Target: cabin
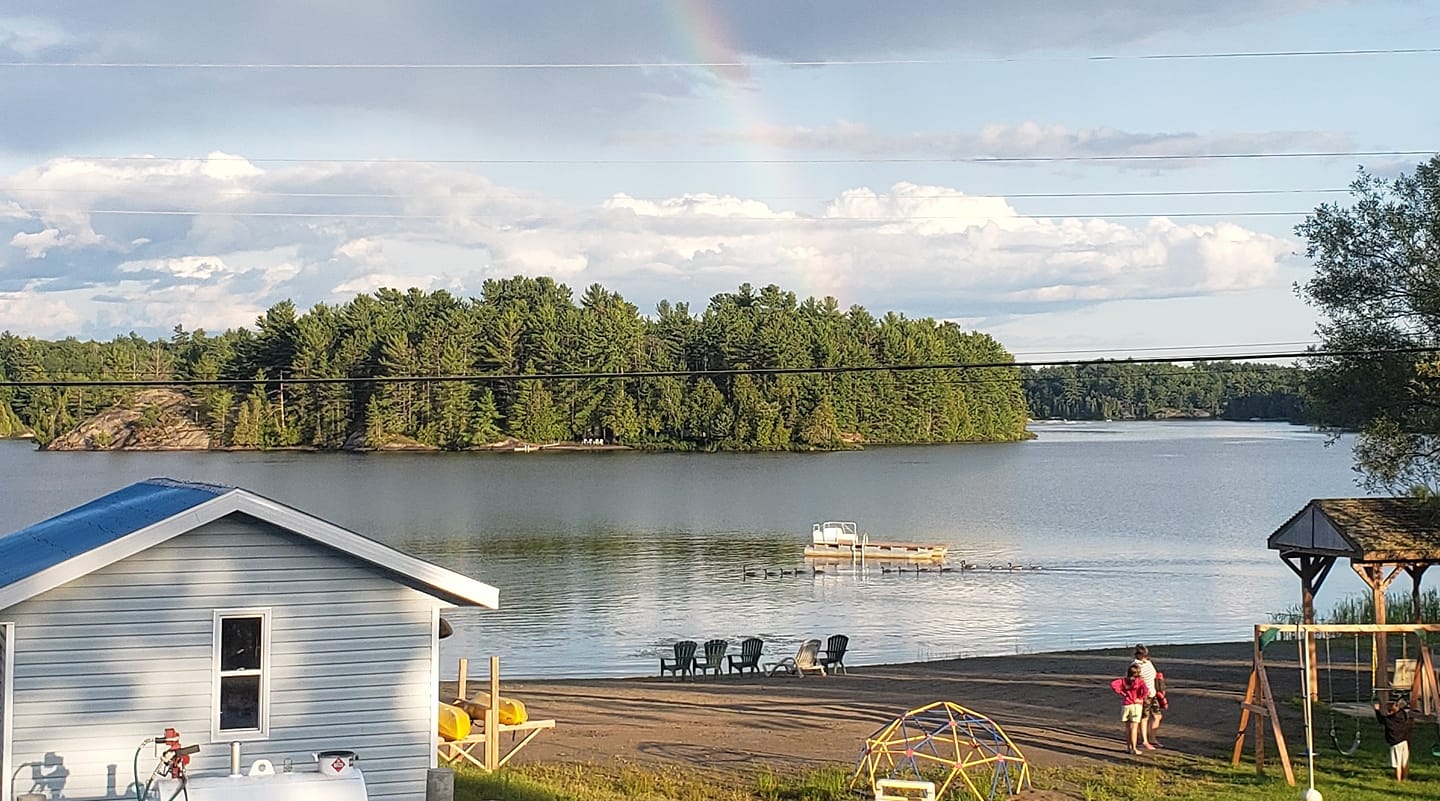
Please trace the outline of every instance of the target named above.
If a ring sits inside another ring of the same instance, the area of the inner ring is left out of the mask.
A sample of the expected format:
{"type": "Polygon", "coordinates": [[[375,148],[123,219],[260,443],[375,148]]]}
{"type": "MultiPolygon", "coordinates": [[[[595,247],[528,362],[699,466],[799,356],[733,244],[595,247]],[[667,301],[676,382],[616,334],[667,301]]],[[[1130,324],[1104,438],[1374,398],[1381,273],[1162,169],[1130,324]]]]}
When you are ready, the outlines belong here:
{"type": "Polygon", "coordinates": [[[244,766],[265,758],[278,770],[316,771],[313,753],[338,749],[356,752],[370,799],[422,799],[435,754],[441,608],[498,606],[498,590],[242,488],[152,478],[0,538],[0,764],[3,772],[0,801],[31,793],[81,800],[135,798],[136,762],[141,786],[156,763],[156,746],[141,743],[173,727],[184,745],[199,745],[189,764],[190,775],[229,773],[232,744],[238,742],[244,766]]]}

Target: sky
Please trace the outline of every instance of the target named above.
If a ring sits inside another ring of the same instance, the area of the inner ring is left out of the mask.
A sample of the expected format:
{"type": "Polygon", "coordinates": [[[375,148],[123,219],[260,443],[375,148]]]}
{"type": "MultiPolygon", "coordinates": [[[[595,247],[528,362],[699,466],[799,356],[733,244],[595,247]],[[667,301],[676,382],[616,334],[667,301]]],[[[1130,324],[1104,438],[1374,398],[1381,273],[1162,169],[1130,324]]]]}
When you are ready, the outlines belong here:
{"type": "Polygon", "coordinates": [[[661,299],[703,310],[711,297],[748,283],[887,312],[946,320],[993,335],[1020,358],[1277,351],[1313,342],[1317,316],[1293,290],[1314,272],[1293,229],[1319,203],[1343,202],[1358,169],[1398,176],[1435,151],[1440,107],[1423,97],[1440,73],[1440,4],[1418,0],[923,0],[886,4],[857,0],[412,0],[252,0],[240,2],[0,2],[0,330],[48,339],[168,336],[175,325],[212,332],[249,325],[266,309],[289,298],[302,310],[391,286],[479,297],[485,279],[549,275],[579,294],[596,282],[651,313],[661,299]]]}

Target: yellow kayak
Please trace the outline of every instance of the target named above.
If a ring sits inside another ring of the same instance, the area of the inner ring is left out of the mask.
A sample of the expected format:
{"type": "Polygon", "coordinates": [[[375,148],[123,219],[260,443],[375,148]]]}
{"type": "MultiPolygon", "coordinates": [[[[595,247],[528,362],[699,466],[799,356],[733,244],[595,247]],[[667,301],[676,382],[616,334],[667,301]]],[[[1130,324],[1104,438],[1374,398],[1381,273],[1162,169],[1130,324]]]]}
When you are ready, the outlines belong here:
{"type": "MultiPolygon", "coordinates": [[[[524,704],[517,700],[501,696],[497,710],[498,722],[505,725],[517,725],[525,723],[529,718],[524,704]]],[[[481,715],[490,707],[490,694],[484,690],[473,694],[470,702],[472,714],[478,709],[481,715]]]]}
{"type": "Polygon", "coordinates": [[[440,702],[438,706],[438,733],[440,737],[448,741],[462,740],[469,736],[471,729],[471,720],[466,711],[457,706],[440,702]]]}

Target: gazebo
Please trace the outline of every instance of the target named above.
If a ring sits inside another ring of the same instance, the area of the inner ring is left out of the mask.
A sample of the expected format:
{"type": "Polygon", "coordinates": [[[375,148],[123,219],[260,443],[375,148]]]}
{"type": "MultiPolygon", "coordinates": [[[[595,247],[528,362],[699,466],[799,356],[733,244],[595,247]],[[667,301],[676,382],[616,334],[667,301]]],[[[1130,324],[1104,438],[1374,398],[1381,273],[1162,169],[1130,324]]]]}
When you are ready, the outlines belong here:
{"type": "MultiPolygon", "coordinates": [[[[1371,590],[1377,623],[1386,624],[1385,596],[1388,587],[1401,572],[1409,573],[1412,581],[1412,622],[1421,623],[1421,577],[1429,566],[1440,563],[1440,506],[1414,498],[1382,497],[1366,498],[1313,499],[1268,537],[1268,549],[1279,551],[1280,558],[1300,579],[1303,623],[1315,624],[1314,597],[1337,560],[1343,557],[1371,590]]],[[[1386,655],[1386,632],[1376,633],[1376,651],[1386,655]]],[[[1373,678],[1378,681],[1387,670],[1385,659],[1378,659],[1373,678]]],[[[1315,665],[1312,641],[1311,666],[1315,665]]]]}

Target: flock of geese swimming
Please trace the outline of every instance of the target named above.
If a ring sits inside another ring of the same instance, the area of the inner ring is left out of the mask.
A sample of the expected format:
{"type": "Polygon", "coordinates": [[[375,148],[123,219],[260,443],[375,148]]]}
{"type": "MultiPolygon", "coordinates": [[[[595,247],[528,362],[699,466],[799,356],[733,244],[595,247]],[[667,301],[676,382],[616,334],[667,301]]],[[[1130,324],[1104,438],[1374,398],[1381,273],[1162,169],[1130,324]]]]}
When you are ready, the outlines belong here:
{"type": "MultiPolygon", "coordinates": [[[[879,564],[879,572],[886,574],[894,573],[903,574],[967,572],[980,570],[999,571],[1035,571],[1044,570],[1043,566],[1036,564],[1025,565],[1011,562],[1001,563],[987,563],[984,567],[974,562],[962,561],[958,566],[909,563],[893,565],[879,564]]],[[[830,571],[825,567],[817,564],[802,568],[787,568],[773,569],[745,566],[742,570],[744,578],[768,578],[807,575],[822,575],[830,571]]]]}

